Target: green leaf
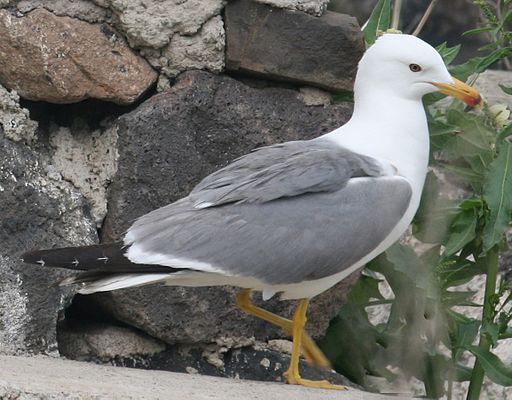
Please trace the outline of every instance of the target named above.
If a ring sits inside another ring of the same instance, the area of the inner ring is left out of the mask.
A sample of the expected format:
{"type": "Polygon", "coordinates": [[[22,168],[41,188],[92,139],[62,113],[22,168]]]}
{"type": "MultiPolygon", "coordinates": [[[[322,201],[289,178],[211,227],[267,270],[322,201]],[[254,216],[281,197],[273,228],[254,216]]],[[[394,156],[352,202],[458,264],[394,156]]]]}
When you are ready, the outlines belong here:
{"type": "Polygon", "coordinates": [[[453,109],[447,113],[447,123],[458,126],[458,130],[446,140],[445,147],[446,155],[452,160],[456,160],[460,158],[465,158],[467,162],[475,161],[468,158],[475,157],[479,158],[484,157],[484,160],[491,159],[492,155],[492,147],[495,137],[495,133],[486,125],[484,120],[478,115],[466,113],[453,109]]]}
{"type": "Polygon", "coordinates": [[[490,211],[490,217],[484,228],[483,235],[483,250],[487,251],[496,244],[501,242],[504,234],[509,225],[512,208],[512,144],[505,142],[500,147],[497,158],[491,163],[484,187],[484,198],[490,211]]]}
{"type": "Polygon", "coordinates": [[[499,325],[495,323],[485,323],[482,327],[481,331],[481,335],[486,335],[489,340],[489,341],[493,347],[496,346],[498,340],[499,334],[499,325]]]}
{"type": "Polygon", "coordinates": [[[467,346],[466,349],[476,356],[483,368],[487,377],[495,383],[504,386],[512,386],[512,368],[506,366],[496,355],[485,349],[475,346],[467,346]]]}
{"type": "Polygon", "coordinates": [[[475,73],[478,65],[482,59],[481,57],[475,57],[462,64],[450,67],[449,68],[450,73],[454,76],[460,80],[464,82],[468,79],[469,76],[475,73]]]}
{"type": "Polygon", "coordinates": [[[456,323],[451,323],[450,330],[450,338],[452,342],[453,356],[456,361],[460,360],[460,358],[463,352],[463,348],[467,346],[471,346],[478,334],[479,329],[480,325],[480,321],[472,319],[466,322],[456,323]]]}
{"type": "Polygon", "coordinates": [[[512,10],[509,10],[505,16],[501,18],[500,22],[496,30],[498,30],[502,28],[509,23],[512,19],[512,10]]]}
{"type": "Polygon", "coordinates": [[[367,304],[371,298],[380,299],[384,299],[378,287],[380,280],[374,278],[366,275],[362,275],[359,280],[357,286],[353,287],[350,293],[350,299],[354,304],[363,306],[367,304]]]}
{"type": "Polygon", "coordinates": [[[469,299],[471,299],[474,296],[476,292],[472,291],[445,291],[442,295],[442,300],[443,304],[447,307],[460,306],[466,306],[475,307],[480,306],[469,299]]]}
{"type": "Polygon", "coordinates": [[[369,45],[373,44],[375,41],[379,32],[383,32],[389,29],[390,24],[391,8],[391,4],[390,0],[379,0],[374,8],[366,25],[363,31],[366,44],[369,45]]]}
{"type": "Polygon", "coordinates": [[[498,61],[509,56],[511,54],[511,50],[508,48],[499,48],[487,56],[480,60],[480,61],[477,65],[475,73],[481,73],[493,64],[498,61]]]}
{"type": "Polygon", "coordinates": [[[476,229],[478,217],[474,209],[462,211],[454,220],[450,228],[450,233],[445,244],[444,256],[449,256],[455,253],[464,247],[468,243],[472,241],[476,236],[476,229]]]}
{"type": "Polygon", "coordinates": [[[504,85],[499,84],[499,86],[502,90],[504,92],[509,95],[512,95],[512,87],[508,87],[504,85]]]}
{"type": "Polygon", "coordinates": [[[482,199],[478,198],[468,198],[470,199],[466,199],[460,203],[459,208],[463,210],[477,210],[477,211],[481,210],[484,205],[482,199]]]}
{"type": "Polygon", "coordinates": [[[480,171],[475,171],[474,169],[455,165],[446,164],[442,167],[447,171],[453,173],[459,177],[469,182],[475,191],[475,192],[480,193],[483,185],[484,179],[484,173],[480,171]]]}
{"type": "Polygon", "coordinates": [[[469,30],[463,33],[463,36],[468,36],[478,34],[484,32],[486,32],[491,31],[495,29],[494,27],[481,27],[483,28],[478,28],[469,30]]]}
{"type": "Polygon", "coordinates": [[[454,379],[456,382],[460,382],[469,381],[471,377],[472,371],[472,369],[466,366],[465,366],[458,363],[455,366],[455,375],[454,379]]]}
{"type": "Polygon", "coordinates": [[[458,286],[469,281],[477,275],[483,275],[486,271],[482,264],[475,263],[465,260],[459,260],[459,262],[453,262],[442,266],[437,273],[442,285],[444,289],[451,287],[458,286]]]}
{"type": "Polygon", "coordinates": [[[354,96],[353,92],[349,91],[347,91],[342,93],[333,95],[332,98],[333,103],[337,104],[338,103],[342,103],[346,102],[353,103],[354,101],[354,96]]]}
{"type": "Polygon", "coordinates": [[[426,243],[442,243],[447,233],[448,228],[456,214],[457,210],[455,201],[447,200],[449,199],[439,197],[439,181],[435,173],[431,171],[427,175],[419,208],[414,219],[413,226],[413,233],[415,237],[426,243]]]}
{"type": "Polygon", "coordinates": [[[462,64],[457,65],[449,68],[450,73],[462,81],[466,81],[469,76],[475,73],[480,73],[486,70],[490,66],[497,61],[507,57],[511,54],[511,49],[507,48],[500,48],[492,52],[488,56],[484,57],[477,57],[473,58],[462,64]]]}
{"type": "Polygon", "coordinates": [[[512,123],[510,124],[509,124],[500,132],[499,133],[497,137],[497,142],[500,142],[504,140],[508,137],[512,135],[512,123]]]}
{"type": "Polygon", "coordinates": [[[439,52],[443,59],[443,60],[447,66],[448,65],[456,58],[460,51],[461,47],[461,45],[457,45],[452,47],[447,47],[446,41],[440,45],[435,48],[439,52]]]}

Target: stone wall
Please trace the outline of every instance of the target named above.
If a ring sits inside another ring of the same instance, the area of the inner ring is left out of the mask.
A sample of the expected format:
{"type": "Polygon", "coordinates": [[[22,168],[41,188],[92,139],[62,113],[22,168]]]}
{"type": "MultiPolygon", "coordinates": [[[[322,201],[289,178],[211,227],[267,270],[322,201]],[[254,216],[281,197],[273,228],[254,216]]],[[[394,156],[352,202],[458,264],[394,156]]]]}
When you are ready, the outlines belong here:
{"type": "MultiPolygon", "coordinates": [[[[344,123],[351,114],[351,104],[331,104],[331,94],[351,90],[357,63],[364,49],[360,28],[352,16],[326,11],[326,0],[162,0],[17,0],[0,0],[0,236],[0,354],[59,354],[70,358],[123,365],[272,380],[280,379],[288,343],[282,340],[282,332],[239,311],[234,304],[235,287],[195,288],[144,287],[87,296],[75,295],[77,288],[57,286],[71,272],[24,265],[19,256],[29,249],[83,245],[116,240],[137,216],[185,196],[201,178],[256,147],[282,141],[315,137],[344,123]]],[[[350,279],[312,301],[309,329],[313,337],[321,336],[343,301],[350,279]]],[[[289,316],[293,302],[268,301],[264,307],[289,316]]]]}

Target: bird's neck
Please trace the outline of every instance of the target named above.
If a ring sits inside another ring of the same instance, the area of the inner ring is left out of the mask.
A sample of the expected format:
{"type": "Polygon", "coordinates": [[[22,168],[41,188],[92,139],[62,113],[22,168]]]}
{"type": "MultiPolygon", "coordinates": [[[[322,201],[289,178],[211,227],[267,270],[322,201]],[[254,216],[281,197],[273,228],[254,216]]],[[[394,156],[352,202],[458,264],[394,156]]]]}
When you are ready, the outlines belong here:
{"type": "Polygon", "coordinates": [[[352,118],[343,126],[323,136],[342,146],[359,153],[391,163],[397,168],[399,174],[409,179],[414,187],[415,195],[419,197],[426,176],[429,156],[429,136],[426,115],[421,101],[386,97],[383,101],[381,96],[369,97],[357,99],[352,118]]]}

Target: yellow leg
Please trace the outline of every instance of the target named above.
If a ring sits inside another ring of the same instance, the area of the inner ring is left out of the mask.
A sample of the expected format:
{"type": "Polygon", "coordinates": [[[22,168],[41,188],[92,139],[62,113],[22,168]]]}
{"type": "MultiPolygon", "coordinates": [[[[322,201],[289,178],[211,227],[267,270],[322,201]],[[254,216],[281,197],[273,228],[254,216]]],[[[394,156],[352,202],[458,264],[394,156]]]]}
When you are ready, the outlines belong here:
{"type": "Polygon", "coordinates": [[[287,371],[283,374],[289,384],[295,384],[314,388],[333,389],[342,390],[346,388],[339,385],[335,385],[325,380],[319,381],[315,381],[304,379],[300,376],[299,369],[299,360],[301,349],[302,338],[304,333],[304,328],[306,321],[306,316],[309,299],[301,299],[294,314],[292,324],[293,322],[293,344],[290,365],[287,371]]]}
{"type": "MultiPolygon", "coordinates": [[[[236,298],[236,303],[243,311],[280,327],[288,336],[293,336],[293,324],[291,320],[286,319],[254,305],[251,301],[251,291],[248,289],[242,289],[238,294],[236,298]]],[[[306,332],[303,332],[302,341],[303,352],[305,357],[308,362],[316,366],[327,369],[331,368],[330,362],[306,332]]]]}

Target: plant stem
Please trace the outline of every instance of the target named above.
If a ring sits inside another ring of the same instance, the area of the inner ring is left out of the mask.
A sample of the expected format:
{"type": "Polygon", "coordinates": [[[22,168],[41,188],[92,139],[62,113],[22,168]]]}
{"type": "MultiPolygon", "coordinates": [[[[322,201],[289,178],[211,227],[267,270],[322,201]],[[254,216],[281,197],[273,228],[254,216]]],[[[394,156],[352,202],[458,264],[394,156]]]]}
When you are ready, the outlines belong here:
{"type": "Polygon", "coordinates": [[[400,14],[401,10],[402,0],[396,0],[394,1],[392,19],[391,25],[391,29],[397,30],[399,25],[400,14]]]}
{"type": "MultiPolygon", "coordinates": [[[[498,273],[498,246],[495,246],[489,250],[486,256],[487,271],[482,318],[482,327],[491,322],[494,317],[494,296],[496,292],[496,288],[498,273]]],[[[479,400],[481,389],[484,377],[484,371],[482,366],[478,359],[476,359],[472,373],[467,398],[467,400],[479,400]]],[[[486,350],[490,349],[491,344],[487,336],[481,332],[478,346],[486,350]]]]}
{"type": "Polygon", "coordinates": [[[432,12],[434,7],[438,1],[439,0],[432,0],[421,19],[416,28],[412,34],[412,35],[417,36],[418,36],[421,31],[426,23],[432,12]]]}

